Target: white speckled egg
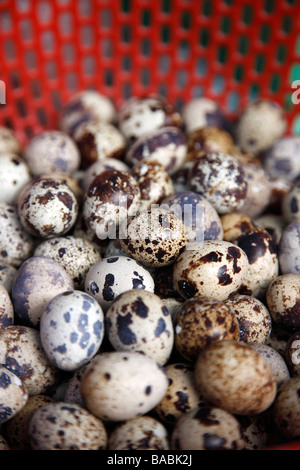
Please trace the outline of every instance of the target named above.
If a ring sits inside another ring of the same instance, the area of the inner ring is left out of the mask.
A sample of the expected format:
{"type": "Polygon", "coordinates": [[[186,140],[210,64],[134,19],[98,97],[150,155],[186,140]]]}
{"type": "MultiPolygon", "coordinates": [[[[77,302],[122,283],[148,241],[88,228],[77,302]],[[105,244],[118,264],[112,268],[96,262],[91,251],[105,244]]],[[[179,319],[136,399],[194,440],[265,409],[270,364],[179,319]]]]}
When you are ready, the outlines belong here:
{"type": "Polygon", "coordinates": [[[21,145],[14,132],[14,131],[9,128],[5,126],[0,126],[0,153],[7,153],[20,154],[21,152],[21,145]]]}
{"type": "Polygon", "coordinates": [[[14,310],[11,298],[8,291],[7,290],[4,285],[0,284],[0,329],[4,328],[13,324],[14,322],[14,310]]]}
{"type": "Polygon", "coordinates": [[[74,286],[70,277],[64,268],[56,261],[50,258],[39,256],[32,256],[25,261],[19,268],[15,277],[11,295],[14,308],[15,317],[19,323],[30,326],[38,327],[41,315],[48,302],[54,297],[60,293],[74,290],[74,286]]]}
{"type": "Polygon", "coordinates": [[[255,416],[236,416],[239,422],[241,427],[242,433],[245,443],[244,450],[258,450],[265,449],[268,444],[269,440],[269,424],[266,417],[263,413],[255,416]]]}
{"type": "Polygon", "coordinates": [[[135,352],[129,352],[114,351],[100,354],[86,370],[81,379],[81,392],[86,406],[90,411],[94,415],[105,420],[114,421],[125,421],[147,413],[154,408],[158,404],[165,394],[168,386],[168,378],[164,368],[151,358],[141,353],[135,352]]]}
{"type": "Polygon", "coordinates": [[[292,377],[290,380],[283,384],[279,388],[277,396],[273,406],[272,417],[275,427],[280,433],[283,439],[288,440],[293,440],[298,439],[300,432],[300,377],[292,377]]]}
{"type": "Polygon", "coordinates": [[[187,299],[197,295],[204,296],[218,300],[225,300],[229,295],[238,290],[248,272],[248,260],[246,254],[238,247],[232,243],[221,240],[207,240],[201,243],[191,243],[187,248],[177,259],[174,265],[174,282],[177,289],[183,298],[187,299]]]}
{"type": "Polygon", "coordinates": [[[278,387],[283,383],[290,379],[290,373],[288,365],[288,361],[285,361],[282,355],[268,344],[260,343],[259,342],[250,344],[251,347],[262,355],[262,356],[267,362],[273,375],[278,387]]]}
{"type": "Polygon", "coordinates": [[[205,97],[198,97],[200,98],[195,98],[189,101],[183,106],[182,115],[183,122],[187,133],[189,134],[194,131],[200,129],[213,126],[218,128],[222,128],[226,127],[226,120],[224,114],[216,101],[210,99],[205,97]]]}
{"type": "Polygon", "coordinates": [[[33,414],[29,422],[28,433],[30,443],[32,450],[102,450],[107,448],[107,432],[103,422],[92,414],[87,410],[79,405],[62,402],[53,402],[38,408],[33,414]]]}
{"type": "Polygon", "coordinates": [[[299,305],[300,303],[300,274],[288,273],[277,276],[269,285],[266,294],[266,302],[273,321],[290,330],[295,330],[300,329],[299,305]]]}
{"type": "Polygon", "coordinates": [[[289,223],[300,220],[300,181],[298,181],[293,184],[288,192],[283,196],[282,201],[282,214],[286,223],[289,223]]]}
{"type": "Polygon", "coordinates": [[[84,172],[82,179],[82,188],[86,191],[96,176],[100,174],[105,171],[116,170],[129,173],[130,169],[128,165],[123,161],[116,158],[111,157],[107,157],[102,160],[98,160],[91,164],[84,172]]]}
{"type": "Polygon", "coordinates": [[[161,451],[165,450],[169,450],[169,440],[168,431],[162,423],[153,417],[149,416],[140,416],[138,417],[120,424],[110,433],[108,440],[108,450],[134,450],[138,451],[143,450],[157,450],[161,451]]]}
{"type": "Polygon", "coordinates": [[[294,135],[289,135],[279,139],[263,154],[263,165],[266,171],[271,178],[282,178],[292,183],[300,174],[300,136],[294,135]]]}
{"type": "Polygon", "coordinates": [[[82,366],[90,360],[98,351],[104,336],[104,314],[98,302],[90,295],[78,290],[71,292],[67,292],[59,294],[50,301],[42,313],[40,321],[40,331],[41,343],[48,358],[59,370],[72,371],[82,366]]]}
{"type": "Polygon", "coordinates": [[[289,369],[290,373],[292,377],[300,377],[300,353],[299,355],[300,349],[300,331],[296,331],[287,339],[286,346],[284,352],[284,358],[289,369]]]}
{"type": "Polygon", "coordinates": [[[275,214],[267,212],[258,217],[254,219],[254,224],[265,229],[269,233],[270,233],[272,237],[276,247],[278,248],[279,242],[286,224],[283,218],[282,214],[275,214]]]}
{"type": "Polygon", "coordinates": [[[7,153],[3,154],[0,153],[0,180],[1,190],[0,201],[5,202],[12,205],[16,202],[19,191],[31,180],[31,176],[28,165],[25,160],[18,155],[12,154],[7,153]]]}
{"type": "Polygon", "coordinates": [[[248,215],[241,213],[235,212],[225,214],[220,217],[223,229],[223,237],[225,241],[228,241],[233,243],[237,240],[239,236],[251,229],[255,226],[252,220],[248,215]]]}
{"type": "Polygon", "coordinates": [[[224,130],[214,126],[211,126],[198,129],[190,133],[187,138],[187,152],[186,161],[194,161],[199,158],[203,156],[208,152],[222,152],[226,154],[233,155],[234,149],[234,143],[230,133],[224,130]]]}
{"type": "Polygon", "coordinates": [[[110,256],[99,261],[89,268],[85,280],[85,291],[94,297],[105,311],[115,299],[122,293],[133,289],[144,290],[154,293],[154,280],[151,274],[139,263],[133,259],[127,256],[110,256]]]}
{"type": "Polygon", "coordinates": [[[114,349],[118,351],[134,351],[141,352],[154,360],[161,365],[164,365],[170,357],[173,347],[174,341],[174,334],[172,318],[169,312],[160,298],[152,292],[134,289],[121,293],[111,304],[106,313],[105,321],[107,336],[114,349]]]}
{"type": "Polygon", "coordinates": [[[238,211],[243,213],[252,218],[256,217],[263,213],[268,206],[271,200],[271,196],[272,190],[270,180],[268,175],[266,171],[261,167],[253,163],[246,163],[242,165],[247,183],[246,197],[242,205],[238,210],[238,211]]]}
{"type": "Polygon", "coordinates": [[[278,257],[280,269],[280,274],[285,274],[289,273],[300,274],[300,242],[299,238],[300,234],[300,218],[299,220],[292,222],[285,227],[282,232],[278,247],[278,257]]]}
{"type": "Polygon", "coordinates": [[[0,424],[4,423],[16,415],[25,405],[28,399],[28,391],[26,385],[21,381],[19,377],[2,365],[0,365],[0,424]]]}
{"type": "Polygon", "coordinates": [[[11,291],[15,276],[16,276],[17,270],[18,269],[13,266],[11,266],[0,261],[0,284],[4,286],[11,295],[11,291]]]}

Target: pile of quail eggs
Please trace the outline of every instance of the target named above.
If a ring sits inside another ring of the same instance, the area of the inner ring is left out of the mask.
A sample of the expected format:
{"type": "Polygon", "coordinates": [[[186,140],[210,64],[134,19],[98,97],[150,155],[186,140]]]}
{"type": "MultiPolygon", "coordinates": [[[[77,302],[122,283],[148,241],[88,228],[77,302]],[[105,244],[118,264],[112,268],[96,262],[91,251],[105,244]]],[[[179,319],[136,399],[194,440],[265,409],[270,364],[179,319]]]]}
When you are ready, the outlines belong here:
{"type": "Polygon", "coordinates": [[[269,100],[251,102],[234,121],[229,120],[216,103],[206,98],[193,99],[178,110],[162,96],[132,97],[117,108],[110,99],[95,91],[84,91],[73,97],[61,112],[57,129],[43,131],[22,147],[13,131],[4,127],[0,128],[0,391],[0,449],[25,450],[255,450],[300,439],[300,136],[287,135],[286,114],[279,105],[269,100]]]}

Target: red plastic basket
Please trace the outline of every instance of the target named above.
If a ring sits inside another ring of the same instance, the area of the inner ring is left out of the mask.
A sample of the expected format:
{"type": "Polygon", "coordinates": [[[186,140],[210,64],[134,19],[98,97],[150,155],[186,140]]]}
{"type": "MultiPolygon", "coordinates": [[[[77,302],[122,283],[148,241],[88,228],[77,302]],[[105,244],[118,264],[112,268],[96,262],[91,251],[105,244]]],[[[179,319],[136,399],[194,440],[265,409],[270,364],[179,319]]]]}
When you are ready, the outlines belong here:
{"type": "Polygon", "coordinates": [[[195,96],[205,95],[217,100],[228,116],[235,116],[248,101],[257,97],[273,98],[286,108],[289,125],[288,132],[298,133],[300,121],[300,104],[292,103],[292,83],[300,78],[300,8],[297,0],[77,0],[0,0],[0,80],[7,104],[1,104],[0,123],[13,128],[22,143],[43,129],[56,127],[58,113],[62,104],[77,91],[89,88],[98,90],[111,98],[117,105],[130,96],[158,92],[178,106],[195,96]]]}

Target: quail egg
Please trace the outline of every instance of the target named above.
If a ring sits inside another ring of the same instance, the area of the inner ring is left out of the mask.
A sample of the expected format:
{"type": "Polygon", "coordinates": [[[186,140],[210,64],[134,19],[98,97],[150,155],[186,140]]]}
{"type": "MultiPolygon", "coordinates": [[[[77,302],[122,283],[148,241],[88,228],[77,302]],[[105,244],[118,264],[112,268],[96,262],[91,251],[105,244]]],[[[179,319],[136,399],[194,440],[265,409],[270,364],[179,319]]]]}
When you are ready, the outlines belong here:
{"type": "Polygon", "coordinates": [[[101,173],[105,171],[116,170],[129,173],[130,169],[126,163],[119,159],[111,157],[107,157],[102,160],[97,160],[93,163],[85,170],[81,181],[84,191],[86,191],[96,176],[101,173]]]}
{"type": "Polygon", "coordinates": [[[300,402],[299,398],[300,382],[300,377],[293,377],[280,387],[273,406],[272,416],[275,427],[282,437],[282,439],[290,441],[293,440],[298,439],[300,432],[299,426],[300,420],[300,402]]]}
{"type": "Polygon", "coordinates": [[[9,128],[5,126],[0,126],[0,154],[5,153],[20,154],[22,150],[21,144],[20,143],[14,131],[9,128]]]}
{"type": "Polygon", "coordinates": [[[266,294],[266,302],[273,321],[290,330],[295,330],[300,329],[299,309],[300,301],[299,303],[300,289],[300,274],[286,273],[287,274],[282,274],[273,279],[268,286],[266,294]]]}
{"type": "Polygon", "coordinates": [[[291,273],[300,274],[300,245],[299,241],[300,229],[300,220],[292,222],[285,227],[282,232],[278,247],[278,257],[280,269],[280,273],[283,274],[291,273]]]}
{"type": "Polygon", "coordinates": [[[9,293],[3,284],[0,284],[0,330],[7,327],[8,326],[12,325],[14,322],[14,310],[12,301],[9,293]]]}
{"type": "Polygon", "coordinates": [[[28,391],[26,385],[21,381],[19,377],[10,370],[5,367],[1,363],[0,368],[0,424],[7,422],[9,420],[18,414],[22,409],[25,405],[28,399],[28,391]]]}
{"type": "Polygon", "coordinates": [[[187,152],[186,161],[193,161],[209,152],[221,152],[232,155],[234,150],[234,144],[233,139],[229,133],[223,129],[217,127],[211,126],[198,129],[192,132],[188,135],[187,142],[187,152]]]}
{"type": "Polygon", "coordinates": [[[285,136],[279,139],[264,153],[263,160],[263,165],[266,171],[271,178],[277,178],[286,180],[293,183],[300,174],[300,136],[294,135],[288,135],[290,136],[285,136]]]}
{"type": "Polygon", "coordinates": [[[223,128],[227,128],[227,121],[224,113],[221,109],[217,101],[210,99],[206,97],[200,97],[189,100],[183,107],[182,112],[182,118],[185,128],[186,132],[189,134],[195,130],[213,126],[221,129],[223,128]]]}
{"type": "Polygon", "coordinates": [[[31,179],[31,175],[28,166],[26,162],[21,156],[13,154],[8,153],[0,154],[0,184],[2,189],[1,192],[0,201],[13,205],[15,204],[19,192],[31,179]]]}
{"type": "Polygon", "coordinates": [[[262,356],[267,362],[273,374],[278,388],[283,383],[284,383],[290,379],[290,372],[288,366],[288,360],[285,360],[281,354],[269,345],[267,344],[257,342],[249,345],[262,355],[262,356]]]}

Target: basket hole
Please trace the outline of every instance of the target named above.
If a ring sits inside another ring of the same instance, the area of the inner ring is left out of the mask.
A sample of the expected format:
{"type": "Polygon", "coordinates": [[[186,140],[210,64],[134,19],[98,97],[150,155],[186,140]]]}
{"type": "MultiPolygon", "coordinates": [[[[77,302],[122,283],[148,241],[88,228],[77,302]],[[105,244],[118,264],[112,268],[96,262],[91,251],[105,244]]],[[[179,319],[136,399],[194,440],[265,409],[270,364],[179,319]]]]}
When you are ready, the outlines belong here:
{"type": "Polygon", "coordinates": [[[212,14],[212,1],[210,0],[205,0],[202,5],[202,12],[203,16],[208,17],[210,17],[212,14]]]}
{"type": "Polygon", "coordinates": [[[40,22],[45,24],[51,21],[53,13],[52,8],[51,2],[43,0],[44,1],[40,1],[37,6],[37,12],[38,18],[40,22]]]}
{"type": "Polygon", "coordinates": [[[81,15],[85,17],[90,16],[92,12],[91,1],[92,0],[79,0],[79,6],[78,4],[80,16],[81,15]]]}
{"type": "Polygon", "coordinates": [[[142,56],[147,57],[151,55],[151,44],[149,40],[150,39],[142,39],[141,44],[141,52],[142,56]]]}
{"type": "Polygon", "coordinates": [[[23,13],[27,12],[30,8],[30,4],[31,4],[30,0],[17,0],[16,7],[17,5],[17,10],[22,13],[23,13]]]}
{"type": "Polygon", "coordinates": [[[36,68],[36,56],[35,51],[31,50],[29,50],[25,52],[25,62],[28,69],[31,70],[36,68]]]}
{"type": "Polygon", "coordinates": [[[238,51],[241,55],[245,55],[248,53],[249,49],[249,41],[248,37],[244,36],[242,36],[239,38],[238,47],[238,51]]]}
{"type": "Polygon", "coordinates": [[[16,105],[19,116],[23,118],[27,116],[27,110],[25,101],[23,99],[19,99],[18,101],[17,99],[16,105]]]}
{"type": "Polygon", "coordinates": [[[12,21],[10,12],[6,10],[5,10],[1,13],[0,18],[0,25],[1,31],[6,32],[10,31],[12,28],[12,21]]]}
{"type": "Polygon", "coordinates": [[[124,13],[129,13],[131,10],[131,1],[129,0],[121,0],[121,11],[124,13]]]}
{"type": "Polygon", "coordinates": [[[229,17],[222,17],[221,20],[220,28],[221,32],[225,35],[228,35],[230,33],[231,29],[231,21],[229,17]]]}
{"type": "Polygon", "coordinates": [[[107,87],[112,87],[114,84],[114,76],[113,71],[108,69],[109,70],[105,70],[104,77],[104,82],[107,87]]]}
{"type": "Polygon", "coordinates": [[[131,42],[131,27],[128,25],[124,25],[121,30],[121,39],[123,43],[127,43],[127,44],[131,42]]]}
{"type": "Polygon", "coordinates": [[[163,83],[164,84],[160,84],[158,89],[159,95],[163,97],[167,97],[167,86],[163,83]]]}
{"type": "Polygon", "coordinates": [[[60,33],[65,36],[71,34],[73,30],[73,22],[71,14],[67,12],[64,12],[59,15],[59,25],[60,33]]]}
{"type": "Polygon", "coordinates": [[[280,90],[281,80],[280,76],[277,74],[273,74],[275,75],[271,76],[270,83],[270,87],[269,87],[271,92],[274,93],[278,92],[280,90]]]}
{"type": "Polygon", "coordinates": [[[132,67],[131,58],[130,56],[124,56],[122,59],[122,70],[126,72],[128,72],[130,71],[132,67]]]}
{"type": "Polygon", "coordinates": [[[9,39],[4,41],[4,49],[5,57],[7,61],[11,61],[15,59],[16,57],[15,45],[13,41],[9,39]]]}
{"type": "Polygon", "coordinates": [[[161,5],[161,11],[166,14],[170,13],[171,11],[171,0],[162,0],[161,5]]]}
{"type": "Polygon", "coordinates": [[[34,99],[39,98],[42,96],[41,90],[41,86],[39,81],[37,80],[33,80],[30,85],[31,87],[31,93],[34,99]]]}
{"type": "Polygon", "coordinates": [[[55,62],[54,61],[50,61],[45,65],[47,78],[50,80],[53,80],[57,78],[57,67],[55,62]]]}
{"type": "Polygon", "coordinates": [[[209,46],[210,42],[210,33],[209,29],[205,28],[201,30],[200,33],[199,41],[201,46],[205,48],[207,48],[209,46]]]}
{"type": "Polygon", "coordinates": [[[284,34],[289,34],[292,29],[292,18],[289,16],[284,16],[282,20],[281,29],[284,34]]]}
{"type": "Polygon", "coordinates": [[[11,86],[13,89],[17,89],[21,87],[21,82],[19,73],[17,71],[13,71],[10,75],[10,82],[11,86]]]}
{"type": "Polygon", "coordinates": [[[253,19],[253,9],[251,5],[245,5],[242,11],[242,21],[245,25],[249,25],[252,23],[253,19]]]}
{"type": "Polygon", "coordinates": [[[110,29],[112,25],[112,17],[111,10],[106,8],[100,11],[100,23],[102,28],[105,29],[110,29]]]}
{"type": "Polygon", "coordinates": [[[193,91],[193,96],[194,98],[198,98],[203,96],[203,87],[199,85],[195,85],[197,86],[194,86],[193,91]]]}
{"type": "Polygon", "coordinates": [[[151,11],[147,10],[143,10],[141,13],[141,25],[146,28],[150,27],[151,25],[151,11]]]}
{"type": "Polygon", "coordinates": [[[224,77],[221,75],[216,75],[214,78],[212,87],[215,94],[219,94],[223,92],[224,90],[224,77]]]}
{"type": "Polygon", "coordinates": [[[204,76],[207,72],[208,67],[207,66],[207,59],[202,57],[198,59],[196,63],[196,71],[197,75],[202,76],[204,76]]]}
{"type": "Polygon", "coordinates": [[[45,52],[53,52],[55,49],[55,43],[53,33],[50,31],[46,31],[41,34],[42,45],[45,52]]]}
{"type": "Polygon", "coordinates": [[[95,71],[95,61],[93,56],[85,56],[87,57],[83,57],[83,69],[85,74],[88,75],[93,75],[95,71]]]}
{"type": "Polygon", "coordinates": [[[21,34],[23,41],[27,42],[32,40],[32,34],[33,32],[32,23],[30,19],[24,19],[20,21],[20,28],[21,34]]]}
{"type": "Polygon", "coordinates": [[[75,53],[73,44],[69,43],[65,43],[62,47],[63,57],[64,63],[69,64],[74,62],[75,58],[75,53]]]}
{"type": "Polygon", "coordinates": [[[297,64],[293,64],[290,71],[290,81],[292,82],[296,80],[299,80],[300,74],[300,64],[296,63],[297,64]]]}
{"type": "Polygon", "coordinates": [[[91,47],[93,44],[93,31],[91,27],[86,25],[82,27],[80,33],[83,46],[87,47],[91,47]]]}
{"type": "Polygon", "coordinates": [[[181,28],[185,30],[189,30],[191,27],[191,25],[192,21],[190,12],[186,11],[183,11],[181,15],[180,24],[181,28]]]}
{"type": "Polygon", "coordinates": [[[269,25],[265,24],[261,26],[260,33],[260,38],[261,42],[265,44],[269,42],[271,38],[271,29],[269,25]]]}
{"type": "Polygon", "coordinates": [[[260,74],[264,71],[265,67],[265,56],[261,54],[258,54],[255,59],[254,70],[255,68],[256,73],[260,74]]]}
{"type": "Polygon", "coordinates": [[[37,116],[40,123],[44,128],[47,124],[47,116],[45,110],[41,108],[38,108],[37,111],[37,116]]]}
{"type": "Polygon", "coordinates": [[[163,44],[167,44],[170,43],[171,37],[171,31],[169,26],[167,25],[163,25],[161,28],[161,40],[163,44]]]}
{"type": "Polygon", "coordinates": [[[55,90],[51,92],[51,99],[55,109],[57,110],[61,109],[62,104],[61,103],[60,95],[59,95],[58,91],[55,90]]]}
{"type": "Polygon", "coordinates": [[[250,86],[249,93],[249,98],[250,100],[254,100],[259,98],[260,92],[259,85],[255,83],[254,83],[250,86]]]}
{"type": "Polygon", "coordinates": [[[265,0],[264,3],[264,11],[268,14],[269,14],[273,13],[275,8],[275,4],[274,0],[265,0]]]}
{"type": "Polygon", "coordinates": [[[190,46],[188,41],[181,41],[179,45],[179,56],[180,60],[188,60],[190,53],[190,46]]]}
{"type": "Polygon", "coordinates": [[[109,58],[112,57],[113,53],[113,45],[111,40],[109,39],[103,39],[101,42],[101,56],[102,54],[105,58],[109,58]]]}
{"type": "Polygon", "coordinates": [[[122,89],[122,95],[124,100],[125,100],[129,99],[132,95],[132,91],[131,84],[129,83],[124,83],[122,89]]]}
{"type": "Polygon", "coordinates": [[[177,74],[177,78],[176,81],[177,85],[179,88],[183,88],[187,86],[188,78],[188,76],[186,70],[179,70],[177,74]]]}
{"type": "Polygon", "coordinates": [[[296,42],[296,55],[299,56],[300,56],[300,35],[299,35],[296,42]]]}
{"type": "Polygon", "coordinates": [[[229,112],[233,113],[237,111],[238,111],[240,102],[240,97],[238,93],[238,92],[234,92],[236,91],[230,93],[228,98],[227,105],[229,112]]]}
{"type": "Polygon", "coordinates": [[[150,82],[150,72],[148,68],[144,68],[141,70],[140,77],[141,83],[143,87],[149,86],[150,82]]]}
{"type": "Polygon", "coordinates": [[[217,52],[217,59],[220,64],[225,64],[227,61],[228,56],[227,51],[227,47],[224,45],[220,45],[217,52]]]}
{"type": "Polygon", "coordinates": [[[68,90],[72,92],[74,92],[77,88],[78,84],[77,83],[77,77],[75,73],[73,72],[68,72],[66,75],[66,85],[68,90]]]}
{"type": "Polygon", "coordinates": [[[276,58],[277,62],[281,64],[285,62],[287,55],[287,50],[285,45],[281,44],[280,44],[277,49],[277,51],[276,58]]]}
{"type": "Polygon", "coordinates": [[[236,82],[241,83],[243,81],[244,77],[244,69],[242,65],[237,65],[234,70],[234,78],[236,82]]]}
{"type": "Polygon", "coordinates": [[[170,69],[170,57],[167,55],[162,55],[160,58],[159,65],[159,69],[162,74],[168,74],[170,69]]]}

